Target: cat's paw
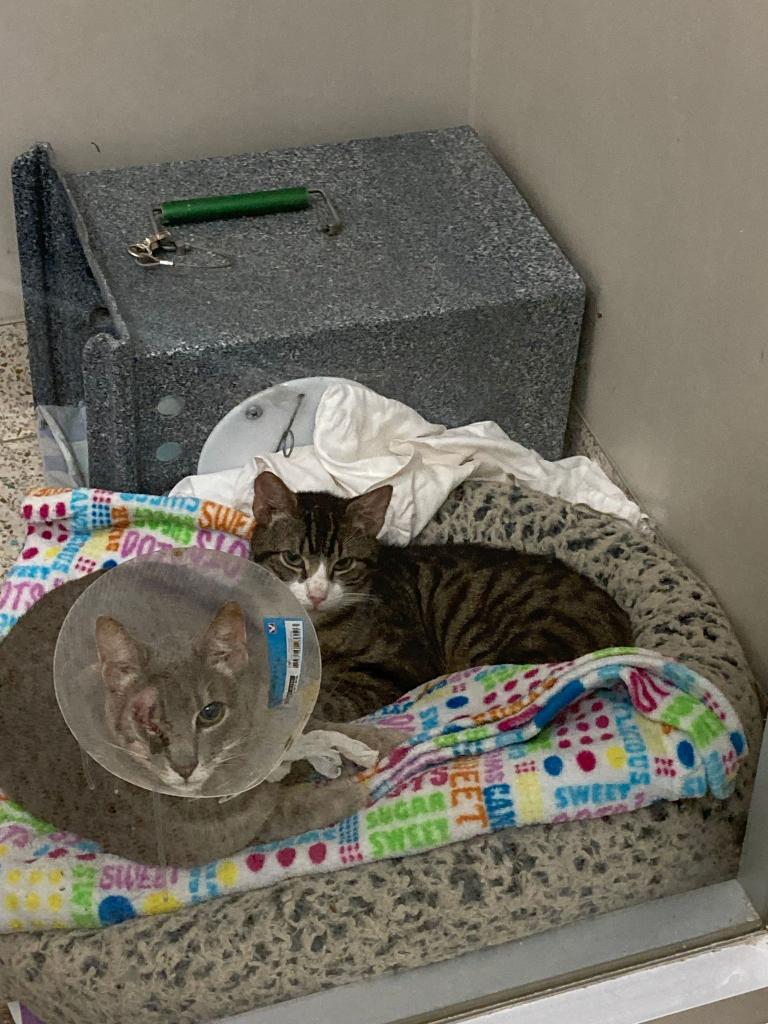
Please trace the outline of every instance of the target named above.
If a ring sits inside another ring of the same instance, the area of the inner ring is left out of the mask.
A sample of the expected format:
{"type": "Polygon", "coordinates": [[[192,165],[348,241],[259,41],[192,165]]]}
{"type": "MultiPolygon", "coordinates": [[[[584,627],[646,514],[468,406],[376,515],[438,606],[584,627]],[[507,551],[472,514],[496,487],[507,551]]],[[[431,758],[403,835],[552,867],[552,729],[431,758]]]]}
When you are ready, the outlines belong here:
{"type": "Polygon", "coordinates": [[[313,720],[312,725],[313,729],[329,731],[340,733],[352,740],[358,741],[377,753],[377,760],[381,760],[393,750],[407,743],[411,737],[408,733],[402,731],[366,723],[323,723],[313,720]]]}
{"type": "Polygon", "coordinates": [[[350,778],[335,780],[324,784],[319,791],[323,796],[329,824],[334,824],[361,810],[367,806],[370,796],[368,785],[355,779],[350,778]]]}
{"type": "Polygon", "coordinates": [[[393,751],[409,743],[412,737],[409,733],[399,730],[388,728],[379,728],[378,732],[381,738],[378,748],[380,757],[384,757],[393,751]]]}
{"type": "Polygon", "coordinates": [[[372,725],[356,724],[350,727],[355,729],[354,733],[347,734],[362,742],[377,752],[379,761],[394,750],[408,742],[411,737],[408,733],[398,730],[372,725]]]}

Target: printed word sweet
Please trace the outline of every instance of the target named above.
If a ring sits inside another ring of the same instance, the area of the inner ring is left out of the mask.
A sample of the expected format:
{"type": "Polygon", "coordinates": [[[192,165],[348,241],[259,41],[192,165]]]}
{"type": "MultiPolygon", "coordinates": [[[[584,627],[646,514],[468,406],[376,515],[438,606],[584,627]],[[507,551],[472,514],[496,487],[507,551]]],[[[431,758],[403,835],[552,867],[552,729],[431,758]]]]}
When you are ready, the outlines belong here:
{"type": "Polygon", "coordinates": [[[200,509],[199,518],[199,526],[203,529],[213,529],[248,538],[253,531],[254,523],[252,518],[237,510],[209,501],[204,501],[200,509]]]}
{"type": "Polygon", "coordinates": [[[451,807],[459,813],[454,815],[454,821],[458,825],[477,823],[483,828],[488,828],[488,820],[481,787],[480,763],[478,758],[465,758],[449,771],[449,776],[451,807]]]}
{"type": "Polygon", "coordinates": [[[570,806],[577,806],[621,802],[626,801],[633,788],[629,783],[595,783],[579,785],[557,787],[554,792],[555,805],[560,809],[564,809],[570,806]]]}
{"type": "Polygon", "coordinates": [[[18,565],[18,564],[9,569],[8,578],[25,579],[46,579],[50,576],[51,570],[49,566],[35,565],[18,565]]]}
{"type": "Polygon", "coordinates": [[[179,870],[173,867],[169,868],[153,868],[143,865],[122,864],[104,865],[98,884],[100,889],[105,890],[119,889],[126,891],[134,891],[152,889],[163,889],[178,882],[179,870]]]}
{"type": "Polygon", "coordinates": [[[442,844],[449,841],[450,833],[448,822],[443,813],[446,807],[445,798],[441,792],[434,792],[426,796],[418,796],[385,801],[381,806],[368,813],[365,819],[372,855],[377,858],[442,844]],[[409,821],[407,825],[390,828],[383,827],[399,821],[409,821]],[[436,814],[440,817],[430,817],[436,814]]]}
{"type": "Polygon", "coordinates": [[[642,791],[635,794],[630,805],[626,803],[608,804],[589,808],[581,807],[573,813],[565,812],[553,815],[552,819],[553,823],[558,823],[603,817],[627,812],[638,809],[654,801],[648,799],[646,792],[642,791]]]}
{"type": "Polygon", "coordinates": [[[368,838],[370,842],[372,857],[377,858],[401,854],[415,850],[428,848],[447,843],[450,839],[449,823],[445,817],[432,819],[385,831],[369,833],[368,838]]]}

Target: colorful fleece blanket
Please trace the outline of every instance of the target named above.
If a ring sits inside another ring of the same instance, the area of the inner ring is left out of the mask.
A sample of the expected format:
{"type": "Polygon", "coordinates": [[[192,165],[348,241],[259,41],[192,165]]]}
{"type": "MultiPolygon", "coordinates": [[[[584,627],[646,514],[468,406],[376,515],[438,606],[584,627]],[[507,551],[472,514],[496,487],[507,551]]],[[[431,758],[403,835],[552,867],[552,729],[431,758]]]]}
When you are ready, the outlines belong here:
{"type": "MultiPolygon", "coordinates": [[[[602,651],[564,664],[477,667],[427,683],[369,718],[410,733],[411,741],[370,772],[371,802],[367,809],[326,830],[251,848],[231,857],[194,869],[148,867],[103,854],[94,844],[36,820],[8,800],[0,800],[0,931],[93,927],[174,910],[216,897],[265,886],[284,878],[412,854],[504,828],[603,816],[633,810],[660,800],[729,795],[747,746],[734,710],[712,684],[684,666],[647,650],[625,648],[602,651]]],[[[29,537],[0,594],[0,636],[49,589],[68,580],[164,546],[196,545],[246,556],[252,523],[244,514],[207,502],[86,490],[33,492],[23,507],[29,537]]]]}

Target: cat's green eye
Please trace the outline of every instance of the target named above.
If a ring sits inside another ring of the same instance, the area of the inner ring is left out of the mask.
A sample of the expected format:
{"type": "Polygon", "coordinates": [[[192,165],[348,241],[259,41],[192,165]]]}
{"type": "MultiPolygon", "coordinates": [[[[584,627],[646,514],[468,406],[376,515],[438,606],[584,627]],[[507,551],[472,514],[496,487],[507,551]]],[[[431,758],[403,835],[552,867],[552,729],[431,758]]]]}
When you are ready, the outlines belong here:
{"type": "Polygon", "coordinates": [[[334,564],[334,572],[342,573],[350,570],[355,565],[355,559],[348,557],[344,557],[337,560],[334,564]]]}
{"type": "Polygon", "coordinates": [[[205,727],[211,726],[219,723],[223,718],[227,709],[224,704],[220,702],[212,702],[204,707],[198,714],[197,719],[200,726],[205,727]]]}
{"type": "Polygon", "coordinates": [[[287,551],[281,552],[281,556],[286,565],[293,568],[298,568],[302,567],[304,563],[301,555],[295,552],[287,551]]]}

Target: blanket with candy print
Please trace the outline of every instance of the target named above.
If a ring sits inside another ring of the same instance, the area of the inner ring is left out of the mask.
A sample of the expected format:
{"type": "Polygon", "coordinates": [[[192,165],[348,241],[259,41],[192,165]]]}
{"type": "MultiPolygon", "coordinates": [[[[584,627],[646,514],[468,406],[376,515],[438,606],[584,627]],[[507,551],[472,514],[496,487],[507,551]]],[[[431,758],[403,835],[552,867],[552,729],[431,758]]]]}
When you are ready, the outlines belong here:
{"type": "MultiPolygon", "coordinates": [[[[743,729],[725,697],[710,683],[683,665],[646,650],[624,648],[601,651],[564,664],[478,667],[430,681],[369,718],[410,734],[410,741],[365,775],[372,791],[368,808],[328,829],[245,850],[226,859],[192,869],[148,867],[102,853],[95,844],[37,820],[0,794],[0,931],[96,927],[181,908],[205,900],[271,884],[289,876],[332,871],[385,858],[405,856],[500,829],[628,812],[657,801],[729,795],[746,750],[743,729]]],[[[79,490],[33,492],[22,509],[29,528],[24,550],[0,590],[0,636],[9,631],[22,613],[46,592],[65,581],[163,547],[200,546],[247,557],[252,521],[240,512],[200,500],[79,490]]]]}

